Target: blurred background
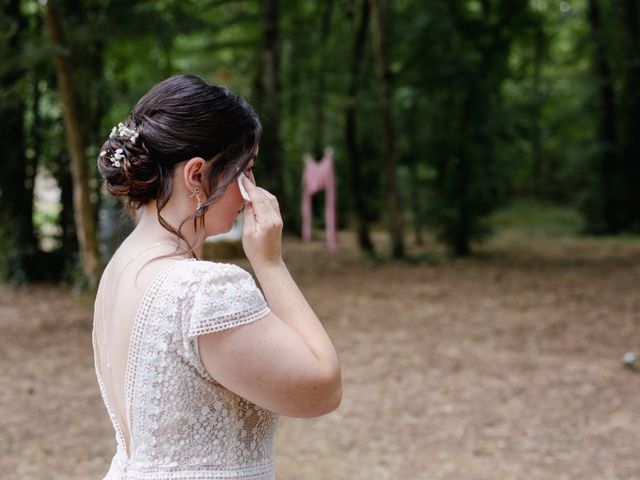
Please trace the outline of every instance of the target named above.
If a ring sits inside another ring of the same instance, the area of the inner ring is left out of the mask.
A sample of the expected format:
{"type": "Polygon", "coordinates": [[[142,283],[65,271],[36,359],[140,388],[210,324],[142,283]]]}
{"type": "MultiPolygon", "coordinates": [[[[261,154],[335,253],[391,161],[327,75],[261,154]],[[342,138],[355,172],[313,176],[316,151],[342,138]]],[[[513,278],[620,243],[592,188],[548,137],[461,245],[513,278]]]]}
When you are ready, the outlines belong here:
{"type": "MultiPolygon", "coordinates": [[[[135,102],[154,84],[173,74],[194,73],[210,83],[223,84],[250,100],[265,128],[254,173],[259,184],[278,196],[285,224],[284,259],[334,340],[344,365],[345,394],[341,408],[320,419],[283,419],[277,438],[278,479],[508,479],[640,479],[640,432],[635,352],[640,349],[640,2],[635,0],[290,0],[125,1],[121,0],[3,0],[0,4],[0,366],[0,471],[10,479],[103,478],[114,449],[113,433],[96,384],[91,345],[93,288],[111,254],[134,225],[118,200],[106,194],[96,168],[97,153],[114,125],[126,118],[135,102]],[[318,161],[329,146],[334,150],[337,202],[337,253],[325,247],[325,191],[313,196],[313,239],[301,240],[301,182],[306,152],[318,161]]],[[[209,250],[208,258],[250,266],[238,248],[209,250]]]]}

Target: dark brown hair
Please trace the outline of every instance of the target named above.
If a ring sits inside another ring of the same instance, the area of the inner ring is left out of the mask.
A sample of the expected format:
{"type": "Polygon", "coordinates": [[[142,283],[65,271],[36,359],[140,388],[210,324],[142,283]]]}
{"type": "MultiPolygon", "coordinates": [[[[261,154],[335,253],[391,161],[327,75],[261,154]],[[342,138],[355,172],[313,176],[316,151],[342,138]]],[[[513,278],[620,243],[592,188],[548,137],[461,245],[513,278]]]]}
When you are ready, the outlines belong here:
{"type": "Polygon", "coordinates": [[[195,75],[181,75],[171,77],[155,85],[138,101],[123,125],[139,134],[135,141],[123,136],[113,135],[103,144],[98,161],[98,171],[105,178],[107,190],[114,195],[126,197],[128,206],[132,212],[152,200],[156,200],[158,220],[163,227],[189,244],[189,253],[194,256],[193,248],[181,233],[182,226],[192,218],[196,227],[199,218],[204,223],[204,214],[209,206],[221,197],[229,185],[246,166],[256,151],[262,128],[256,112],[243,98],[233,93],[224,86],[211,86],[195,75]],[[196,212],[183,220],[176,230],[161,216],[161,211],[168,201],[172,191],[172,174],[176,164],[194,157],[201,157],[212,163],[203,190],[207,199],[196,212]],[[122,157],[118,163],[112,162],[117,149],[122,149],[122,157]]]}

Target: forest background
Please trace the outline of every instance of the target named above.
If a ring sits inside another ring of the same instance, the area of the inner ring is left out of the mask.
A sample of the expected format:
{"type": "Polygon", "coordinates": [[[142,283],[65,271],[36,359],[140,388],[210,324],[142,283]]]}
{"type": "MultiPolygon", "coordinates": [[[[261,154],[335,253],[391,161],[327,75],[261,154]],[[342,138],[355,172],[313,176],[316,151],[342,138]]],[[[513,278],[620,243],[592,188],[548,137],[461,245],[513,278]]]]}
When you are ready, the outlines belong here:
{"type": "MultiPolygon", "coordinates": [[[[361,251],[371,256],[406,258],[408,244],[422,245],[427,235],[459,257],[469,255],[496,230],[488,215],[522,199],[569,207],[580,213],[580,234],[637,234],[640,229],[640,28],[637,1],[571,0],[366,1],[362,0],[292,1],[142,1],[4,0],[0,20],[0,140],[3,152],[0,172],[0,273],[4,279],[18,281],[95,279],[126,228],[118,202],[103,191],[96,167],[96,155],[112,126],[123,120],[139,97],[158,81],[176,73],[193,73],[245,96],[256,108],[265,127],[255,177],[279,198],[288,234],[300,232],[300,182],[305,151],[319,159],[326,145],[335,148],[339,229],[355,231],[361,251]],[[35,185],[42,178],[52,178],[59,190],[56,209],[39,210],[35,185]],[[377,252],[370,234],[375,227],[388,231],[389,249],[377,252]]],[[[315,227],[322,227],[322,194],[314,197],[315,227]]]]}

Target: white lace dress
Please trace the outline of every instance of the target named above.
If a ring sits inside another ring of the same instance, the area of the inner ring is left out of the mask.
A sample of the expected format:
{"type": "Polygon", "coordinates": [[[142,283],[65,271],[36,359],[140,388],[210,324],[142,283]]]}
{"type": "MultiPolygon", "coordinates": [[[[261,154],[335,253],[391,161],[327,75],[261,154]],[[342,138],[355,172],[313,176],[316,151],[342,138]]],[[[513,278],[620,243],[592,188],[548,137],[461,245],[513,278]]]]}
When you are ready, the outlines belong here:
{"type": "Polygon", "coordinates": [[[275,479],[275,464],[273,442],[279,416],[248,401],[223,387],[208,374],[199,357],[197,336],[252,322],[268,314],[269,308],[250,274],[241,268],[230,264],[191,260],[176,260],[166,265],[155,277],[145,293],[134,321],[128,354],[124,388],[127,424],[130,435],[130,458],[126,454],[125,439],[106,393],[96,347],[95,324],[93,331],[94,362],[101,394],[115,430],[116,452],[105,480],[191,480],[227,479],[260,480],[275,479]]]}

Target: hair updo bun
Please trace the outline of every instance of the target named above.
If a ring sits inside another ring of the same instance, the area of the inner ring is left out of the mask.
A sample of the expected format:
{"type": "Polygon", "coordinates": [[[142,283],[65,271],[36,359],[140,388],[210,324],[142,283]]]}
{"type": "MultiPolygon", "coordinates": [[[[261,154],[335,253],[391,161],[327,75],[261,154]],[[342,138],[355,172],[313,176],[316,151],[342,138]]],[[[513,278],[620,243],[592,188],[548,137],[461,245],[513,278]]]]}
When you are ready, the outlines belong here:
{"type": "Polygon", "coordinates": [[[224,86],[209,85],[197,76],[189,75],[179,75],[167,79],[154,86],[137,102],[126,122],[113,129],[111,136],[103,145],[98,160],[98,168],[106,183],[107,190],[114,195],[127,197],[130,208],[135,210],[153,200],[157,202],[158,219],[164,227],[181,238],[180,228],[190,218],[203,218],[208,207],[222,196],[229,185],[246,166],[256,151],[262,128],[256,112],[242,97],[236,95],[224,86]],[[163,219],[160,212],[168,202],[172,192],[172,173],[177,163],[199,156],[210,164],[203,188],[206,199],[193,215],[184,220],[177,230],[163,219]]]}
{"type": "Polygon", "coordinates": [[[254,110],[243,98],[232,93],[227,87],[209,85],[197,76],[189,75],[179,75],[167,79],[152,87],[137,103],[125,123],[120,126],[125,135],[119,135],[116,128],[103,146],[98,161],[99,171],[106,181],[108,191],[115,195],[129,197],[131,207],[138,208],[151,200],[157,200],[164,205],[171,193],[171,173],[176,164],[194,157],[200,157],[213,162],[209,175],[210,192],[204,208],[218,199],[237,174],[242,171],[256,150],[261,132],[261,125],[254,110]],[[122,164],[118,168],[111,160],[118,149],[122,149],[122,164]],[[133,141],[128,134],[136,134],[133,141]]]}
{"type": "MultiPolygon", "coordinates": [[[[135,209],[148,202],[158,197],[159,189],[163,175],[162,166],[152,160],[142,138],[138,137],[134,142],[129,138],[115,135],[109,138],[102,147],[98,162],[98,170],[105,180],[107,189],[112,195],[128,197],[129,206],[135,209]]],[[[136,131],[131,125],[132,121],[126,121],[125,126],[136,131]]]]}

